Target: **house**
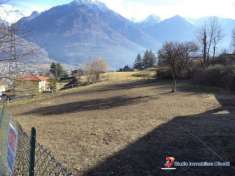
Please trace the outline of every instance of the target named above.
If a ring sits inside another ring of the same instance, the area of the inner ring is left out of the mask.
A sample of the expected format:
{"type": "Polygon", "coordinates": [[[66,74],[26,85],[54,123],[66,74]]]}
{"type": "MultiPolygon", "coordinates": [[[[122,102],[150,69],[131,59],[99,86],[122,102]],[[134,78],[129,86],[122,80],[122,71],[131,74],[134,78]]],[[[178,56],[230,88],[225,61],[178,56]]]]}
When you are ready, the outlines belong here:
{"type": "Polygon", "coordinates": [[[12,85],[12,81],[6,78],[0,78],[0,100],[2,100],[2,98],[3,98],[8,94],[10,90],[12,85]]]}
{"type": "Polygon", "coordinates": [[[235,65],[235,54],[225,54],[220,57],[224,60],[225,64],[230,65],[235,65]]]}
{"type": "Polygon", "coordinates": [[[64,85],[61,89],[62,90],[73,88],[78,86],[79,84],[79,82],[77,78],[75,77],[70,77],[70,79],[68,83],[64,85]]]}
{"type": "Polygon", "coordinates": [[[7,78],[0,78],[0,92],[4,93],[9,90],[13,82],[7,78]]]}
{"type": "Polygon", "coordinates": [[[50,91],[50,88],[49,77],[42,76],[38,76],[39,82],[38,81],[38,86],[39,92],[45,92],[50,91]]]}
{"type": "Polygon", "coordinates": [[[85,71],[81,69],[76,69],[78,70],[73,70],[72,72],[72,76],[73,76],[78,78],[84,75],[85,73],[85,71]]]}
{"type": "Polygon", "coordinates": [[[5,92],[7,91],[8,87],[8,86],[4,81],[0,80],[0,95],[1,95],[5,92]]]}
{"type": "Polygon", "coordinates": [[[219,56],[215,58],[214,63],[215,64],[230,65],[235,65],[235,54],[232,54],[224,53],[219,56]]]}
{"type": "Polygon", "coordinates": [[[33,94],[46,92],[51,90],[50,89],[49,77],[33,75],[23,75],[25,76],[21,76],[17,81],[17,85],[18,89],[23,89],[23,91],[29,91],[33,93],[33,94]]]}

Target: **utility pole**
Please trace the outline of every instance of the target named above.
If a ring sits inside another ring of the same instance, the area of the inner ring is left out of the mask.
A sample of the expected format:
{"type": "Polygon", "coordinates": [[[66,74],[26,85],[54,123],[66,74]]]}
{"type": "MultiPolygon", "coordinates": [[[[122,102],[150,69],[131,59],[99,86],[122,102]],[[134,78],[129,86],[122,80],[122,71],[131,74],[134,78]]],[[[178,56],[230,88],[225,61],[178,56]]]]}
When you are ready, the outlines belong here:
{"type": "Polygon", "coordinates": [[[9,71],[9,77],[12,82],[12,91],[14,97],[16,94],[16,87],[17,71],[17,59],[16,42],[16,30],[15,25],[11,25],[9,28],[10,38],[10,49],[9,53],[10,55],[8,73],[9,71]]]}
{"type": "MultiPolygon", "coordinates": [[[[7,63],[8,63],[8,73],[9,74],[5,73],[4,77],[10,79],[12,75],[12,68],[14,72],[15,71],[16,71],[14,67],[15,67],[16,59],[16,27],[13,23],[12,25],[6,25],[1,26],[2,31],[1,31],[3,36],[2,41],[0,41],[3,46],[3,50],[7,49],[3,52],[6,52],[8,54],[7,58],[0,58],[1,59],[0,62],[7,63]]],[[[10,0],[0,0],[0,5],[4,4],[10,0]]],[[[3,16],[3,20],[5,17],[6,19],[8,14],[6,14],[4,18],[3,16]]],[[[7,67],[6,70],[7,72],[7,67]]]]}
{"type": "Polygon", "coordinates": [[[1,74],[0,78],[5,79],[7,79],[10,84],[9,85],[10,91],[11,89],[11,94],[15,95],[16,83],[16,79],[18,71],[17,70],[17,53],[16,44],[17,46],[16,39],[16,29],[15,25],[10,25],[12,26],[6,26],[1,28],[1,33],[2,37],[0,43],[1,41],[1,52],[2,54],[0,59],[1,65],[1,74]]]}

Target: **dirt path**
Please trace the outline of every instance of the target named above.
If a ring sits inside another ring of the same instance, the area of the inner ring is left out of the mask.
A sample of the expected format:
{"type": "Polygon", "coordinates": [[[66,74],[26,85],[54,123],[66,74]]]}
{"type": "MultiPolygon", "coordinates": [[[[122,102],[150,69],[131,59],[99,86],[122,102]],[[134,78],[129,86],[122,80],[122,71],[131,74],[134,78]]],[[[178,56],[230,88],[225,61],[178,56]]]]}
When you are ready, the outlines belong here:
{"type": "MultiPolygon", "coordinates": [[[[228,160],[234,163],[235,153],[234,151],[235,131],[234,125],[235,121],[233,114],[235,98],[231,96],[198,93],[182,90],[175,94],[169,94],[170,89],[168,84],[161,82],[154,83],[150,82],[138,81],[134,82],[108,83],[95,85],[86,89],[70,92],[64,95],[57,96],[44,101],[27,105],[14,106],[10,109],[26,130],[29,130],[33,125],[37,128],[39,142],[52,150],[56,157],[70,167],[74,167],[78,169],[82,172],[87,171],[86,175],[125,175],[132,176],[155,175],[162,174],[161,168],[165,161],[166,155],[172,155],[179,161],[214,161],[219,159],[215,152],[222,156],[224,160],[228,160]],[[203,143],[197,140],[198,137],[203,143]],[[209,147],[213,152],[208,150],[209,147]]],[[[211,169],[181,168],[170,175],[181,175],[183,172],[191,176],[197,171],[197,175],[209,175],[217,173],[224,173],[228,175],[235,172],[229,168],[225,169],[221,168],[215,170],[211,169]]]]}

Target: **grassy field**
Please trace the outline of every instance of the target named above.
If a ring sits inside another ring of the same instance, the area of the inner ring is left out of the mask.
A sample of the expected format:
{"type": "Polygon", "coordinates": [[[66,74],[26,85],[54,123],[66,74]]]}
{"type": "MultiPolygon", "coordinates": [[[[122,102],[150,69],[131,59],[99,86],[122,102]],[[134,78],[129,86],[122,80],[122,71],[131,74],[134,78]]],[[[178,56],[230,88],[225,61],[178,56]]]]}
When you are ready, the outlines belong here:
{"type": "MultiPolygon", "coordinates": [[[[202,89],[194,88],[186,83],[180,83],[178,92],[174,94],[170,93],[170,85],[166,82],[155,81],[140,79],[141,76],[129,75],[130,79],[126,80],[122,76],[112,73],[109,77],[115,77],[105,82],[71,90],[60,93],[52,97],[45,97],[38,100],[11,105],[10,110],[16,118],[28,132],[32,126],[37,128],[39,142],[49,148],[57,158],[69,167],[78,169],[82,175],[123,176],[152,176],[164,174],[160,169],[164,164],[166,155],[174,156],[179,161],[230,161],[235,165],[235,119],[233,114],[235,111],[235,97],[231,95],[217,92],[205,93],[202,89]]],[[[223,173],[220,175],[235,175],[235,170],[231,168],[180,168],[175,171],[167,173],[169,175],[213,175],[223,173]]]]}

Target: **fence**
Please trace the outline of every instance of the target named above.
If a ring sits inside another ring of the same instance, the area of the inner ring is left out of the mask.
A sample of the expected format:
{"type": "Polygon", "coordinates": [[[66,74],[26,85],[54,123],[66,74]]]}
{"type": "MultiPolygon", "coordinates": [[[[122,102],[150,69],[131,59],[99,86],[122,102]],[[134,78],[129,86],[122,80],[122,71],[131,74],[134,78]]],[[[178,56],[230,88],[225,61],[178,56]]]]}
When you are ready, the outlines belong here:
{"type": "Polygon", "coordinates": [[[43,146],[36,142],[35,145],[35,151],[34,149],[35,154],[33,157],[36,162],[32,163],[32,139],[22,128],[19,123],[10,118],[10,116],[5,110],[5,108],[2,108],[0,116],[0,127],[1,131],[0,132],[1,136],[0,140],[1,148],[0,154],[1,164],[0,171],[3,171],[2,176],[9,175],[7,171],[7,165],[6,167],[7,159],[7,137],[9,122],[13,124],[17,132],[17,146],[15,163],[14,170],[12,175],[19,176],[72,176],[79,175],[74,171],[70,171],[59,162],[55,159],[51,152],[43,146]]]}

